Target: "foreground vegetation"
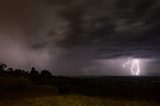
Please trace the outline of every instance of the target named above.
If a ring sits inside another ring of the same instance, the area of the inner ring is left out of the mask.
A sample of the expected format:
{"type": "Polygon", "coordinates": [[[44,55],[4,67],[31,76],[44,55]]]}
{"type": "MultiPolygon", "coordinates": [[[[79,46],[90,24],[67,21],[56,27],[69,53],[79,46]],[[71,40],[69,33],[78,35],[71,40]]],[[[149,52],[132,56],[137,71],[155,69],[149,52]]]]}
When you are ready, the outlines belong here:
{"type": "Polygon", "coordinates": [[[160,104],[153,102],[146,101],[134,100],[125,100],[111,99],[99,97],[80,96],[75,96],[72,95],[68,96],[54,96],[38,97],[26,98],[19,100],[10,100],[0,101],[0,106],[159,106],[160,104]]]}

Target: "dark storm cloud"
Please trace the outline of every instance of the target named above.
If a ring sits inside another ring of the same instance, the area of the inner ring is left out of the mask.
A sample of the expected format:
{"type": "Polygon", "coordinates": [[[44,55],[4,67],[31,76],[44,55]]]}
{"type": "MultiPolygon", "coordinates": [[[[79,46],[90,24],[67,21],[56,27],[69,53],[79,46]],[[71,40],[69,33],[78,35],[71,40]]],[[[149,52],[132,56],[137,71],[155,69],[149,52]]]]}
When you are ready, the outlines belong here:
{"type": "Polygon", "coordinates": [[[0,52],[1,56],[1,60],[6,62],[14,66],[20,66],[24,68],[33,66],[40,67],[41,70],[45,68],[56,71],[52,73],[59,74],[74,75],[79,74],[83,74],[83,70],[84,70],[95,65],[95,60],[100,59],[109,59],[123,57],[123,56],[143,58],[159,58],[160,46],[160,29],[159,31],[160,23],[160,0],[113,0],[43,0],[0,0],[0,9],[1,15],[0,19],[1,45],[1,51],[5,52],[0,52]]]}
{"type": "Polygon", "coordinates": [[[145,1],[132,1],[124,0],[120,1],[116,0],[109,0],[105,1],[102,0],[98,1],[93,2],[89,1],[82,1],[81,5],[77,5],[75,0],[70,7],[69,5],[66,10],[62,13],[70,23],[71,31],[67,36],[62,43],[66,46],[67,45],[70,47],[79,45],[81,46],[90,45],[96,49],[102,51],[103,56],[103,51],[109,54],[110,52],[113,57],[124,55],[126,54],[134,56],[140,56],[144,57],[151,56],[158,56],[160,43],[159,42],[160,38],[159,34],[160,34],[159,28],[160,24],[159,17],[160,19],[160,1],[153,1],[149,0],[145,1]]]}

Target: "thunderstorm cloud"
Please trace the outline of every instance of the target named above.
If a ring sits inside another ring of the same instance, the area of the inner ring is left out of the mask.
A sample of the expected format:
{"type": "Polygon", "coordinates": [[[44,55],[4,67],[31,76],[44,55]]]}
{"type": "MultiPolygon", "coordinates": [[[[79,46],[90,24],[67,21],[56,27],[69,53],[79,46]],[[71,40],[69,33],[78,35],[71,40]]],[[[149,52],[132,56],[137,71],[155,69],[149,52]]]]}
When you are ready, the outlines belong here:
{"type": "MultiPolygon", "coordinates": [[[[120,62],[122,57],[132,57],[146,59],[153,59],[155,62],[149,62],[146,64],[152,63],[149,67],[155,67],[154,70],[158,70],[160,66],[159,62],[160,44],[160,0],[90,0],[0,0],[0,61],[5,63],[12,67],[25,69],[27,70],[34,66],[39,70],[46,69],[50,70],[53,74],[64,75],[129,75],[120,69],[119,70],[120,62]]],[[[150,70],[152,68],[146,67],[150,70]]]]}

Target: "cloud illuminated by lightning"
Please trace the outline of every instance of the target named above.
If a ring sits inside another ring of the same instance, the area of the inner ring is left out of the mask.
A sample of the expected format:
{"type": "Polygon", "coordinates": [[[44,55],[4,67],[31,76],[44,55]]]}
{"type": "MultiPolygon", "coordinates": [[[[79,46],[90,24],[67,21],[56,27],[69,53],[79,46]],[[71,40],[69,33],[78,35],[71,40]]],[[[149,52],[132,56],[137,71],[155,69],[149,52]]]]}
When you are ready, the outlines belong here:
{"type": "Polygon", "coordinates": [[[127,62],[123,64],[123,68],[127,66],[127,65],[131,65],[131,66],[130,70],[132,75],[137,76],[139,75],[141,71],[140,70],[140,63],[139,59],[128,59],[128,61],[127,62]]]}

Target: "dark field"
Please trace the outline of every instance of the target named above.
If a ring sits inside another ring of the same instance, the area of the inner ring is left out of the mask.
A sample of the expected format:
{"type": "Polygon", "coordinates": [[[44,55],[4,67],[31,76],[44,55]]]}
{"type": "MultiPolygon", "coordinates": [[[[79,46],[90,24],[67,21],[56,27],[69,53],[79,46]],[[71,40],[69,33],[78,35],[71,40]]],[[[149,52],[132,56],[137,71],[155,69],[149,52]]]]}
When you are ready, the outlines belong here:
{"type": "Polygon", "coordinates": [[[38,72],[34,68],[29,72],[24,71],[19,69],[14,70],[10,68],[6,69],[4,64],[1,64],[0,75],[0,106],[29,106],[27,105],[34,106],[156,106],[160,105],[160,91],[159,93],[160,85],[160,77],[148,77],[140,76],[136,77],[130,76],[120,77],[116,76],[90,77],[92,76],[75,77],[53,76],[49,71],[45,70],[38,72]]]}
{"type": "Polygon", "coordinates": [[[58,77],[52,76],[50,80],[42,81],[44,83],[32,82],[31,80],[23,78],[12,77],[8,78],[3,77],[0,78],[1,82],[1,85],[7,83],[6,85],[1,86],[1,97],[0,106],[29,106],[27,105],[34,106],[159,106],[160,104],[159,102],[160,98],[159,94],[160,94],[159,90],[160,86],[160,78],[158,77],[78,77],[74,78],[66,77],[58,77]]]}
{"type": "Polygon", "coordinates": [[[12,100],[0,101],[0,106],[159,106],[159,104],[155,102],[151,101],[137,100],[120,100],[115,98],[99,97],[79,96],[81,95],[70,95],[66,96],[51,96],[35,97],[25,98],[17,100],[12,100]]]}

